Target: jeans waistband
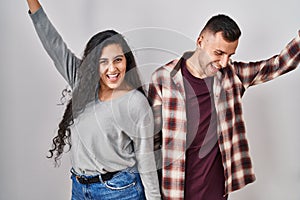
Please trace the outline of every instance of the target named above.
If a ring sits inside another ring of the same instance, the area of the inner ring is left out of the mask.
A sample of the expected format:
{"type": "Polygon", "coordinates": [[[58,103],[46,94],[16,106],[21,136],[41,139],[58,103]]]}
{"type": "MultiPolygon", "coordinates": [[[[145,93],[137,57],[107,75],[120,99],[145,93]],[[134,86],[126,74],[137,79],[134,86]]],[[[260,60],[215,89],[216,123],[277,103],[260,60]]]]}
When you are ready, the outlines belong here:
{"type": "Polygon", "coordinates": [[[119,172],[121,171],[110,172],[104,173],[106,174],[101,174],[93,176],[79,175],[72,167],[71,171],[72,175],[74,175],[79,183],[84,184],[89,184],[101,182],[100,178],[100,176],[103,182],[107,181],[113,178],[113,176],[119,172]]]}

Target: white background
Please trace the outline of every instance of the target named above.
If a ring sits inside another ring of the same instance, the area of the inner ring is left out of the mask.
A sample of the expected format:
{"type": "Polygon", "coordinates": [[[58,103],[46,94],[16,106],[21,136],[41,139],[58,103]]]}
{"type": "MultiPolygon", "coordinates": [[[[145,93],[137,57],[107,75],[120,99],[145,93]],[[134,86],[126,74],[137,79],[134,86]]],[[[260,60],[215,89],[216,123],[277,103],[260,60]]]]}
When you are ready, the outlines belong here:
{"type": "MultiPolygon", "coordinates": [[[[147,1],[137,0],[122,1],[82,0],[42,0],[44,9],[71,49],[80,57],[86,43],[90,37],[99,31],[112,28],[124,34],[136,54],[139,65],[146,71],[150,71],[187,50],[193,50],[198,33],[211,16],[218,13],[228,14],[238,23],[242,31],[242,36],[234,60],[251,61],[265,59],[277,53],[295,36],[300,28],[300,0],[270,1],[255,0],[244,2],[236,0],[218,1],[186,1],[156,0],[147,1]],[[154,48],[149,50],[145,49],[150,46],[154,48]]],[[[1,34],[0,83],[1,87],[0,154],[0,199],[7,200],[29,199],[34,200],[70,199],[71,184],[69,172],[70,166],[68,153],[64,156],[60,168],[54,168],[52,160],[46,159],[48,149],[64,110],[64,106],[58,106],[61,90],[67,85],[54,68],[52,62],[42,47],[27,13],[26,0],[1,1],[1,16],[0,20],[1,34]]],[[[285,199],[300,200],[300,144],[299,123],[300,104],[300,71],[298,69],[271,82],[249,89],[243,99],[247,133],[257,181],[230,195],[230,200],[280,200],[285,199]]],[[[146,78],[151,74],[145,72],[146,78]]]]}

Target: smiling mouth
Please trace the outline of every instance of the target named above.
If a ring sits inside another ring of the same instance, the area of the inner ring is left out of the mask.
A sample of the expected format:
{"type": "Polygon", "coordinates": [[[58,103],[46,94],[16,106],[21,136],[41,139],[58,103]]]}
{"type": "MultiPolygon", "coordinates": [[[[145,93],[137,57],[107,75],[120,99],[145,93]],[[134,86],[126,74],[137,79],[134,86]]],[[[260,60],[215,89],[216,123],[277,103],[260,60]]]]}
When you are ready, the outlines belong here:
{"type": "Polygon", "coordinates": [[[107,77],[109,81],[116,81],[118,78],[120,74],[118,73],[116,74],[107,74],[106,77],[107,77]]]}
{"type": "Polygon", "coordinates": [[[215,72],[219,71],[220,67],[216,66],[218,65],[212,64],[211,65],[211,70],[213,73],[217,73],[215,72]]]}

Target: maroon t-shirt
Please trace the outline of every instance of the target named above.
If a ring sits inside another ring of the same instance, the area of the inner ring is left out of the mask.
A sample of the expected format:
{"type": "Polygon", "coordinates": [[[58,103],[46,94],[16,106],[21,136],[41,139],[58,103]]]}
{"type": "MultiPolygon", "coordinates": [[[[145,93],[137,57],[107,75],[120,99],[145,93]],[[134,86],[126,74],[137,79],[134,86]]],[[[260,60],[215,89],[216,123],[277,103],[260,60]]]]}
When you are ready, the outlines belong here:
{"type": "Polygon", "coordinates": [[[185,62],[183,62],[182,70],[182,74],[184,78],[184,84],[186,92],[187,130],[188,128],[187,137],[186,162],[185,181],[185,200],[224,200],[228,197],[223,197],[225,188],[224,184],[225,184],[224,172],[220,153],[217,140],[217,120],[213,100],[211,97],[213,81],[213,77],[209,77],[204,79],[200,79],[193,76],[187,69],[185,62]]]}

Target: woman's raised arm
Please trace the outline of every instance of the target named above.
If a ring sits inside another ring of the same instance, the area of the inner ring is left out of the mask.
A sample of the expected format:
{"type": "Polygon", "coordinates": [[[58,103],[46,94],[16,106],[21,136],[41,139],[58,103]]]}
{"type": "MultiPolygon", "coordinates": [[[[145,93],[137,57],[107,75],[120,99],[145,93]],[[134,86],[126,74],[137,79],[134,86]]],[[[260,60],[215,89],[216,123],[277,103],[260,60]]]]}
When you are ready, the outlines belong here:
{"type": "Polygon", "coordinates": [[[36,12],[41,6],[38,0],[27,0],[27,1],[29,8],[29,9],[32,14],[36,12]]]}

